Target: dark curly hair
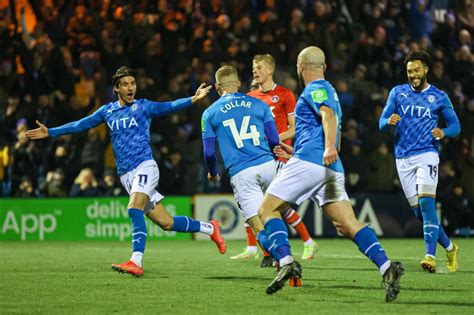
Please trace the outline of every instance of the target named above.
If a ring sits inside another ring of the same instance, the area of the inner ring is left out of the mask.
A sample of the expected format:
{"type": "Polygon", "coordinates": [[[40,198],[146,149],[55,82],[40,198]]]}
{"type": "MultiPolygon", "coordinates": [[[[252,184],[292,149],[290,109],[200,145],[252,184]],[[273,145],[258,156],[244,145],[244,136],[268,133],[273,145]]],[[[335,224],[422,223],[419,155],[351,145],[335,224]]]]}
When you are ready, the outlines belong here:
{"type": "Polygon", "coordinates": [[[125,66],[121,66],[123,67],[118,68],[115,73],[112,77],[112,82],[114,87],[116,87],[117,86],[120,79],[126,76],[131,76],[135,78],[136,76],[136,71],[132,69],[125,66]]]}
{"type": "Polygon", "coordinates": [[[406,67],[407,63],[415,60],[420,60],[423,64],[429,68],[431,67],[431,65],[432,61],[430,56],[427,52],[423,51],[412,51],[405,57],[404,62],[404,63],[406,67]]]}

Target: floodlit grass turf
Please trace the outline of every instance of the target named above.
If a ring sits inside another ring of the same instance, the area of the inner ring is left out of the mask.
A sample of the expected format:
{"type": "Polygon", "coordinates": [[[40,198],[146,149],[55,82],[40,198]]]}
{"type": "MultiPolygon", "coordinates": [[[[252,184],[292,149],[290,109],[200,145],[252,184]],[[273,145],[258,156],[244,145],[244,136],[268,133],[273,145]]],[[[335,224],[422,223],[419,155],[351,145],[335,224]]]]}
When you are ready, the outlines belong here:
{"type": "MultiPolygon", "coordinates": [[[[244,242],[228,242],[228,253],[222,257],[212,242],[196,241],[162,241],[148,242],[145,258],[145,275],[141,278],[116,273],[110,268],[110,264],[124,261],[129,258],[130,246],[127,242],[0,242],[0,313],[184,313],[188,314],[243,313],[250,314],[291,313],[374,314],[391,313],[424,314],[429,313],[452,314],[474,314],[474,240],[462,239],[455,240],[460,246],[460,271],[452,274],[446,273],[444,250],[438,247],[439,274],[428,274],[420,269],[419,262],[424,252],[423,240],[405,240],[382,240],[386,250],[392,259],[399,259],[404,263],[406,271],[402,281],[402,291],[394,303],[384,303],[385,291],[380,286],[381,277],[375,267],[360,253],[352,242],[345,240],[319,240],[320,249],[314,261],[303,261],[303,288],[291,288],[287,286],[272,296],[266,294],[265,289],[276,273],[273,268],[265,269],[259,267],[260,260],[235,261],[228,258],[242,250],[244,242]]],[[[301,256],[303,245],[295,239],[292,243],[295,257],[301,256]]]]}

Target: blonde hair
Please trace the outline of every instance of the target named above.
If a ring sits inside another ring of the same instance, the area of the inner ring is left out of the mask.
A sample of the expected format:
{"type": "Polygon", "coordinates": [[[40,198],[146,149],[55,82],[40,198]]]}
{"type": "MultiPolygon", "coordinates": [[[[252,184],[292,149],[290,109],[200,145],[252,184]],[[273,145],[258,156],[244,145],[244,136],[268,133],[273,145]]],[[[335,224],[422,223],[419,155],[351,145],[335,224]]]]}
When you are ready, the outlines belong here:
{"type": "Polygon", "coordinates": [[[79,174],[74,181],[75,184],[79,185],[83,182],[86,175],[90,175],[91,177],[91,183],[92,187],[97,187],[98,185],[97,181],[95,177],[91,168],[85,168],[81,170],[79,174]]]}
{"type": "Polygon", "coordinates": [[[253,63],[259,62],[263,62],[270,66],[272,70],[274,70],[276,65],[275,60],[270,54],[264,54],[260,55],[255,55],[253,59],[253,63]]]}
{"type": "Polygon", "coordinates": [[[237,84],[238,82],[238,73],[235,67],[228,65],[226,65],[221,67],[216,71],[215,76],[216,83],[222,86],[224,86],[230,84],[237,84]]]}

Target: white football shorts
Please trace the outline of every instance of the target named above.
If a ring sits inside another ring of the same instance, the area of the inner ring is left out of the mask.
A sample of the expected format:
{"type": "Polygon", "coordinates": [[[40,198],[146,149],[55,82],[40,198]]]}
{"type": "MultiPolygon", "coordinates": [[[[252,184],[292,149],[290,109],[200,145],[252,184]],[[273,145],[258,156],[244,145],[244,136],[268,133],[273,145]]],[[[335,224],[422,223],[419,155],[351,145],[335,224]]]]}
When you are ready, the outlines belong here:
{"type": "Polygon", "coordinates": [[[147,160],[138,165],[136,168],[120,176],[120,180],[129,195],[133,193],[138,192],[147,194],[150,200],[144,210],[145,214],[153,208],[155,204],[159,203],[164,197],[156,189],[159,179],[159,170],[156,161],[152,160],[147,160]]]}
{"type": "Polygon", "coordinates": [[[281,170],[280,174],[274,180],[267,189],[267,193],[277,197],[287,202],[296,204],[298,205],[309,198],[315,202],[321,207],[327,203],[339,201],[349,200],[348,196],[345,190],[345,183],[344,174],[336,172],[326,167],[292,157],[281,170]]]}
{"type": "Polygon", "coordinates": [[[230,182],[233,189],[236,200],[245,221],[257,215],[258,215],[258,210],[263,198],[265,192],[276,174],[276,164],[273,160],[268,162],[242,170],[242,171],[231,177],[230,182]]]}
{"type": "Polygon", "coordinates": [[[433,152],[427,152],[421,154],[405,158],[396,159],[396,165],[401,184],[405,195],[408,200],[420,194],[436,195],[436,191],[438,180],[438,171],[439,157],[437,153],[433,152]]]}

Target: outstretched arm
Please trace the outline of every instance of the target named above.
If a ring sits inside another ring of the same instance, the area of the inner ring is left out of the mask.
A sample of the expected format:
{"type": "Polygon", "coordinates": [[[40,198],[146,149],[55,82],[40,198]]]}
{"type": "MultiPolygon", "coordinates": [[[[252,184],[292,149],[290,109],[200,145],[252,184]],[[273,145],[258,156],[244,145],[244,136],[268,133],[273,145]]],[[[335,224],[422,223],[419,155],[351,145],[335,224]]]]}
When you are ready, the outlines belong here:
{"type": "Polygon", "coordinates": [[[49,136],[48,129],[48,128],[37,120],[36,121],[36,122],[39,127],[35,129],[27,130],[26,133],[25,133],[28,138],[34,140],[41,139],[45,138],[49,136]]]}
{"type": "Polygon", "coordinates": [[[94,127],[98,125],[103,122],[101,111],[102,107],[95,112],[91,115],[81,119],[77,121],[71,122],[58,127],[52,128],[48,128],[44,125],[37,121],[39,128],[34,129],[26,131],[26,136],[32,139],[40,139],[45,138],[49,136],[55,137],[67,134],[75,133],[83,131],[94,127]]]}

